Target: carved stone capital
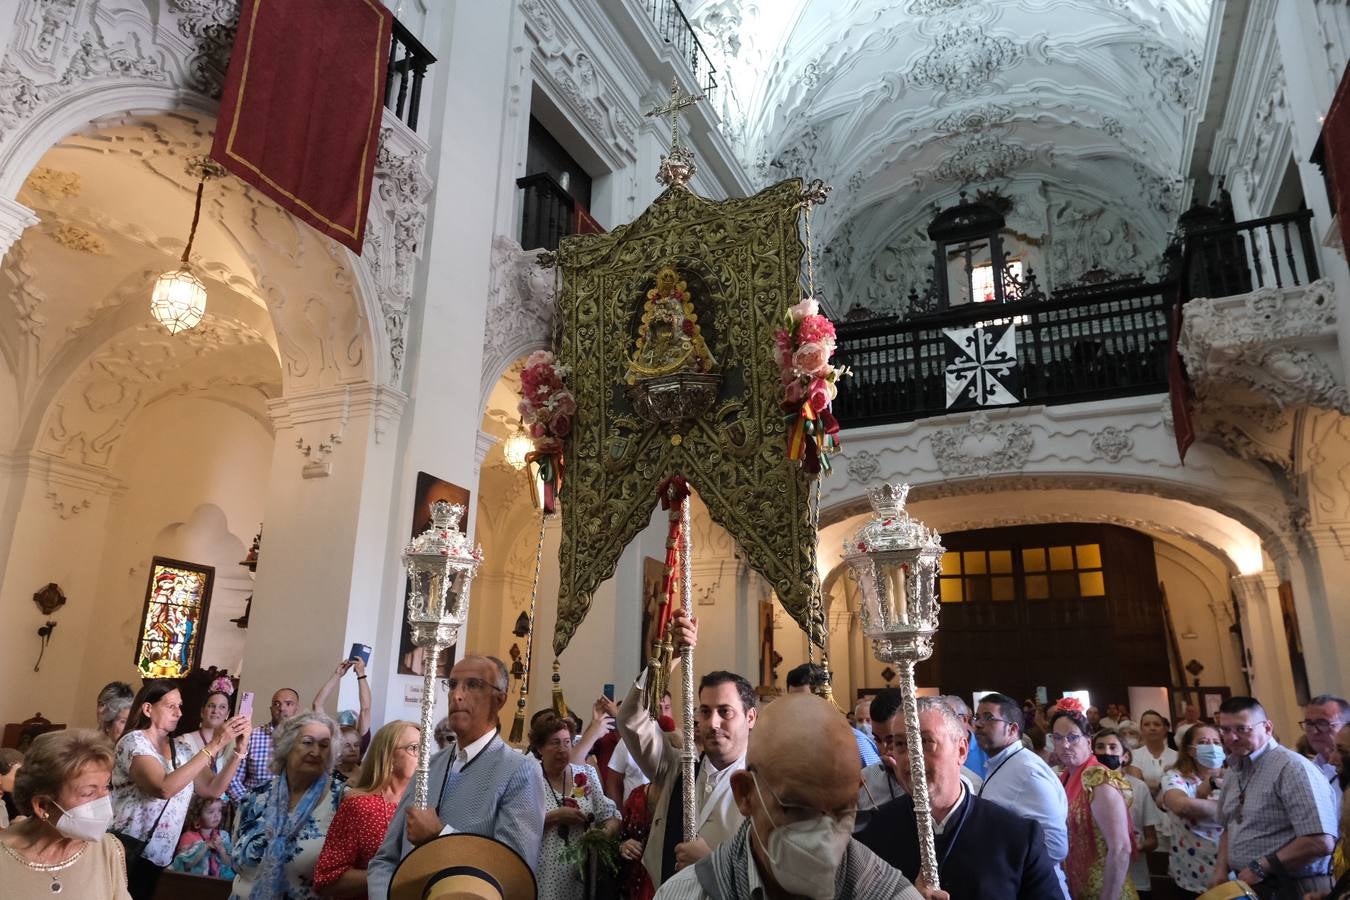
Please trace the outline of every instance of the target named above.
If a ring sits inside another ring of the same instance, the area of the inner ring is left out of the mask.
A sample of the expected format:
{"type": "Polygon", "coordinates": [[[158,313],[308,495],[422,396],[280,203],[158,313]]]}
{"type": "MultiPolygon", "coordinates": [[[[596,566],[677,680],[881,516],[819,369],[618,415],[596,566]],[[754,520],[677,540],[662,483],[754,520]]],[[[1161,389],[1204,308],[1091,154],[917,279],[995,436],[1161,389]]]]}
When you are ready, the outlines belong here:
{"type": "Polygon", "coordinates": [[[1282,409],[1308,406],[1350,413],[1350,398],[1341,375],[1333,368],[1337,314],[1334,285],[1328,280],[1319,280],[1310,285],[1283,289],[1268,288],[1233,297],[1188,301],[1178,346],[1194,387],[1199,411],[1213,412],[1224,404],[1257,402],[1274,405],[1282,409]]]}
{"type": "Polygon", "coordinates": [[[34,211],[12,199],[0,197],[0,259],[4,256],[27,228],[37,224],[39,220],[34,211]]]}

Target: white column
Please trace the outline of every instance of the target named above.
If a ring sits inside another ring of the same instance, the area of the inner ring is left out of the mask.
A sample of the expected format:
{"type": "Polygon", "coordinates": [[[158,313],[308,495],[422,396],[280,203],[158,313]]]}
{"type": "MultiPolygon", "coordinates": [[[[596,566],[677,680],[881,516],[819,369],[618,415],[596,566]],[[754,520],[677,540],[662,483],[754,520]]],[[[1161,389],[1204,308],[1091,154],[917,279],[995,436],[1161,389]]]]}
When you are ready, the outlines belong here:
{"type": "Polygon", "coordinates": [[[1293,566],[1290,574],[1311,694],[1341,691],[1350,672],[1350,606],[1339,586],[1350,583],[1350,523],[1314,525],[1307,530],[1309,550],[1300,555],[1305,567],[1293,566]]]}
{"type": "MultiPolygon", "coordinates": [[[[406,398],[393,389],[364,384],[324,389],[271,401],[276,438],[254,596],[244,656],[242,687],[257,692],[261,709],[270,693],[283,686],[297,689],[305,706],[354,641],[373,645],[379,660],[397,654],[397,630],[391,643],[380,631],[403,596],[382,595],[387,573],[398,564],[385,553],[395,485],[395,432],[406,398]]],[[[355,708],[358,703],[354,678],[341,686],[337,708],[355,708]]]]}
{"type": "Polygon", "coordinates": [[[1295,696],[1290,660],[1278,595],[1279,577],[1272,569],[1260,573],[1234,576],[1231,580],[1241,613],[1244,640],[1249,659],[1248,677],[1253,696],[1261,701],[1283,740],[1292,744],[1298,733],[1296,722],[1301,718],[1301,709],[1295,696]]]}

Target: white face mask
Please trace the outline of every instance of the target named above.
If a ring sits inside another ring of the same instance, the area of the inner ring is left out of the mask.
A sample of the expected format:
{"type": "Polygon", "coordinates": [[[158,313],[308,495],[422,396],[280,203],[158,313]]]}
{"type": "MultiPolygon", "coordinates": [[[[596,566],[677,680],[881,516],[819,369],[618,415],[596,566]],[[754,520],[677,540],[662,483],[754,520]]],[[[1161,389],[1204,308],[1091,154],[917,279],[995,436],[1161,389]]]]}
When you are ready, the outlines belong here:
{"type": "MultiPolygon", "coordinates": [[[[92,842],[98,842],[107,831],[115,813],[109,795],[105,795],[97,799],[74,807],[69,810],[63,810],[55,825],[56,830],[68,838],[92,842]]],[[[60,809],[62,808],[53,801],[53,805],[60,809]]]]}
{"type": "MultiPolygon", "coordinates": [[[[812,819],[775,826],[767,841],[759,839],[766,853],[773,878],[788,893],[818,900],[832,900],[835,896],[836,873],[852,835],[855,816],[851,813],[839,819],[824,814],[812,819]]],[[[760,806],[767,810],[755,774],[751,772],[760,806]]]]}
{"type": "Polygon", "coordinates": [[[1132,750],[1140,749],[1141,743],[1140,739],[1132,736],[1125,737],[1125,742],[1128,748],[1132,750]]]}
{"type": "Polygon", "coordinates": [[[858,724],[857,727],[861,732],[869,737],[873,736],[872,722],[868,721],[865,721],[858,724]]]}

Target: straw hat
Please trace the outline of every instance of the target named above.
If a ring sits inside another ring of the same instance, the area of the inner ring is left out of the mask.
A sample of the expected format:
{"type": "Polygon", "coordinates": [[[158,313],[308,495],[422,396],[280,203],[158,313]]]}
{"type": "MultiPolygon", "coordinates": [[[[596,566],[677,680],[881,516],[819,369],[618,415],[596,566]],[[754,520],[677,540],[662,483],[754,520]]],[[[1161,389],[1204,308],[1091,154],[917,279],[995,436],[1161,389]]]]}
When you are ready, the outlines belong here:
{"type": "Polygon", "coordinates": [[[1256,894],[1242,881],[1229,881],[1212,888],[1200,895],[1198,900],[1238,900],[1238,898],[1257,898],[1256,894]]]}
{"type": "Polygon", "coordinates": [[[388,900],[535,900],[537,891],[534,875],[528,864],[509,846],[491,838],[465,833],[456,833],[437,837],[418,847],[402,860],[392,876],[388,900]]]}

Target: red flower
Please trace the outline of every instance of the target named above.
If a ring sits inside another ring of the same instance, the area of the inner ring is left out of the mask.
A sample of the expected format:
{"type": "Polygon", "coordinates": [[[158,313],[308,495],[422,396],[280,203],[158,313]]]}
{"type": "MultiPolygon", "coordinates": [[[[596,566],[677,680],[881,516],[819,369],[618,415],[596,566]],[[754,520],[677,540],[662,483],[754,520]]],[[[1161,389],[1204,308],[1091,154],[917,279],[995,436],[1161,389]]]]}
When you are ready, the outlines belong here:
{"type": "Polygon", "coordinates": [[[833,343],[836,339],[836,333],[833,324],[824,316],[817,314],[804,317],[797,327],[797,338],[800,343],[833,343]]]}
{"type": "Polygon", "coordinates": [[[688,319],[684,319],[682,323],[682,329],[685,335],[692,336],[694,333],[694,323],[688,319]]]}
{"type": "Polygon", "coordinates": [[[1084,708],[1081,702],[1077,698],[1071,697],[1065,697],[1058,700],[1055,706],[1056,710],[1066,711],[1080,714],[1084,712],[1084,708]]]}
{"type": "Polygon", "coordinates": [[[588,781],[585,772],[579,771],[575,773],[574,780],[574,784],[578,787],[585,787],[588,781]]]}

